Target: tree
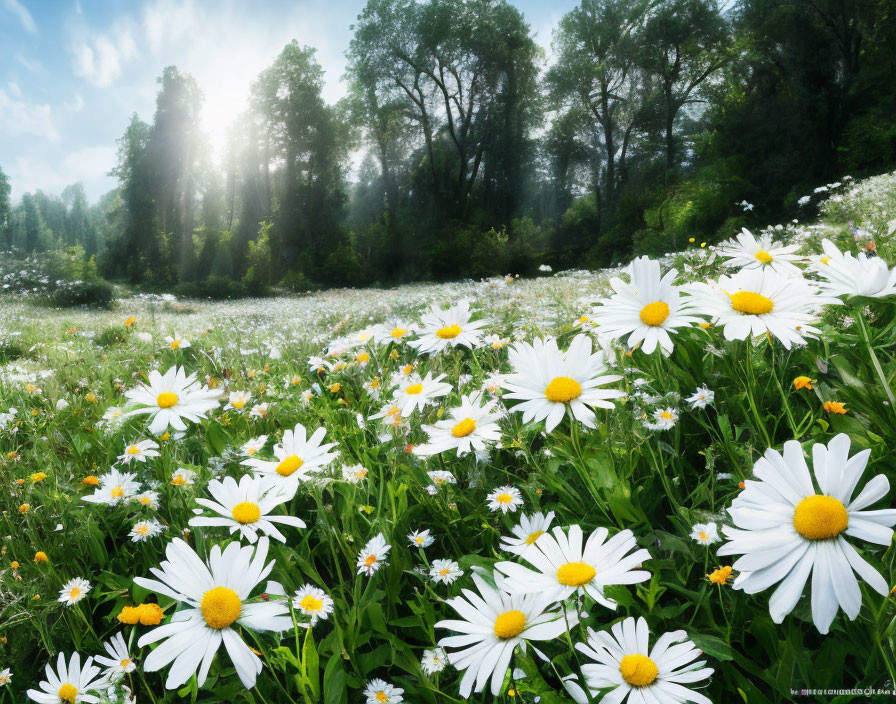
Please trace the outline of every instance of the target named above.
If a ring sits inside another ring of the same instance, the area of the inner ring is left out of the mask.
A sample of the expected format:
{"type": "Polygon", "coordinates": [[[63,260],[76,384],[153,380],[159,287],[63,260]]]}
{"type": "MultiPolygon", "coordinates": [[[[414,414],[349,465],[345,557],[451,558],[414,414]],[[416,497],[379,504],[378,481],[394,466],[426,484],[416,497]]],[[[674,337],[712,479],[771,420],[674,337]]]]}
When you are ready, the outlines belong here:
{"type": "Polygon", "coordinates": [[[1,241],[5,241],[6,245],[11,245],[11,234],[9,220],[11,209],[10,195],[11,193],[11,186],[8,178],[0,166],[0,233],[3,237],[1,241]]]}

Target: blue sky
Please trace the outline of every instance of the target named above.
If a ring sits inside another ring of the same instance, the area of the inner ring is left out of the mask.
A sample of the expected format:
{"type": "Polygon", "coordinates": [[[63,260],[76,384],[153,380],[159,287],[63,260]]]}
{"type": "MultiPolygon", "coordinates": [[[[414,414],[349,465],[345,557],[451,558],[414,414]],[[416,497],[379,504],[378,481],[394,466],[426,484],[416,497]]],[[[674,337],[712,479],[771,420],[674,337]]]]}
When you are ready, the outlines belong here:
{"type": "MultiPolygon", "coordinates": [[[[173,64],[194,75],[205,95],[203,125],[215,150],[220,151],[230,120],[245,108],[250,83],[291,39],[316,47],[326,74],[325,98],[333,103],[343,95],[344,52],[352,36],[349,28],[363,7],[363,0],[275,0],[244,2],[229,0],[0,0],[0,165],[11,179],[14,199],[38,188],[57,194],[69,183],[82,181],[92,202],[115,185],[108,173],[115,161],[115,144],[134,111],[147,121],[153,117],[157,77],[165,66],[173,64]]],[[[525,15],[539,44],[549,48],[551,32],[562,14],[578,4],[573,0],[515,0],[525,15]]]]}

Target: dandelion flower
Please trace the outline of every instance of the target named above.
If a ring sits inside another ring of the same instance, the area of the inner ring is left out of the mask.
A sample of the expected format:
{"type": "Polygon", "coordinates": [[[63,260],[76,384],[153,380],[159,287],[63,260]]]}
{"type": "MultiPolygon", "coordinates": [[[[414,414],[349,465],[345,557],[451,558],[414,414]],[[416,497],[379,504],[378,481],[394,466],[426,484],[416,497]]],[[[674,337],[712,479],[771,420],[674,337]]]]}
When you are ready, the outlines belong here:
{"type": "Polygon", "coordinates": [[[814,483],[798,440],[785,442],[782,454],[771,448],[754,465],[755,480],[750,480],[728,510],[735,527],[722,526],[728,542],[719,549],[718,555],[742,555],[732,566],[740,572],[733,587],[754,594],[780,583],[770,598],[769,610],[774,623],[780,623],[796,606],[811,572],[812,577],[811,604],[813,621],[820,633],[826,634],[840,607],[852,621],[861,609],[861,592],[854,572],[884,597],[889,591],[886,581],[855,549],[846,537],[885,546],[892,543],[896,509],[865,511],[867,507],[886,496],[890,485],[885,475],[877,475],[853,498],[871,451],[865,450],[849,457],[850,439],[845,433],[834,437],[827,445],[815,444],[812,450],[814,483]]]}

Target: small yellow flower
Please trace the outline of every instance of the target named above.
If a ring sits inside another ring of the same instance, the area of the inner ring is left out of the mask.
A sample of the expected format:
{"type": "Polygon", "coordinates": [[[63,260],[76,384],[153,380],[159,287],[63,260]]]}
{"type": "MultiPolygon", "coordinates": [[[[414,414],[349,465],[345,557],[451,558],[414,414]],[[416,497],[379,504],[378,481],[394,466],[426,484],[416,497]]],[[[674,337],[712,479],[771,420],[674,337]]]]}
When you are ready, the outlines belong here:
{"type": "Polygon", "coordinates": [[[711,324],[708,322],[703,322],[698,325],[702,328],[700,329],[706,330],[710,328],[711,324]]]}
{"type": "Polygon", "coordinates": [[[732,570],[732,566],[724,566],[715,570],[707,576],[710,582],[723,585],[727,583],[731,576],[732,570]]]}
{"type": "Polygon", "coordinates": [[[806,376],[797,376],[793,381],[793,385],[796,390],[800,390],[805,389],[812,390],[814,381],[810,377],[806,376]]]}
{"type": "Polygon", "coordinates": [[[119,623],[120,622],[127,625],[134,625],[138,623],[139,619],[137,608],[130,606],[124,606],[118,616],[119,623]]]}
{"type": "Polygon", "coordinates": [[[695,243],[695,239],[696,238],[692,237],[688,239],[689,243],[695,243]]]}
{"type": "Polygon", "coordinates": [[[20,485],[24,485],[25,481],[25,480],[21,478],[16,480],[16,484],[22,486],[20,485]]]}
{"type": "Polygon", "coordinates": [[[82,484],[89,486],[95,486],[99,485],[99,478],[94,475],[88,475],[82,479],[82,484]]]}
{"type": "Polygon", "coordinates": [[[39,594],[37,594],[32,597],[32,600],[37,601],[35,600],[40,600],[40,598],[41,598],[39,594]]]}
{"type": "Polygon", "coordinates": [[[19,506],[19,512],[23,514],[27,514],[30,510],[30,504],[26,503],[24,503],[19,506]]]}
{"type": "Polygon", "coordinates": [[[11,567],[14,569],[18,569],[19,567],[19,562],[17,561],[12,561],[11,563],[11,567]]]}
{"type": "Polygon", "coordinates": [[[845,404],[841,402],[829,401],[824,403],[823,407],[826,412],[842,415],[846,415],[847,411],[845,404]]]}
{"type": "Polygon", "coordinates": [[[47,478],[47,474],[42,472],[37,472],[30,475],[30,479],[35,483],[41,482],[47,478]]]}
{"type": "Polygon", "coordinates": [[[341,384],[339,383],[336,383],[329,385],[328,388],[331,392],[336,393],[341,389],[341,384]]]}
{"type": "Polygon", "coordinates": [[[84,397],[88,402],[95,403],[97,400],[97,396],[92,392],[88,392],[84,397]]]}
{"type": "Polygon", "coordinates": [[[701,242],[700,245],[701,248],[705,248],[707,244],[706,242],[701,242]]]}
{"type": "Polygon", "coordinates": [[[48,557],[46,553],[42,551],[36,551],[34,558],[34,562],[36,563],[49,562],[48,557]]]}
{"type": "Polygon", "coordinates": [[[131,316],[127,318],[126,317],[125,323],[124,321],[125,326],[129,328],[135,325],[137,320],[136,316],[131,316]]]}
{"type": "Polygon", "coordinates": [[[145,626],[158,625],[164,617],[164,613],[159,605],[155,603],[145,603],[136,607],[137,614],[140,624],[145,626]]]}

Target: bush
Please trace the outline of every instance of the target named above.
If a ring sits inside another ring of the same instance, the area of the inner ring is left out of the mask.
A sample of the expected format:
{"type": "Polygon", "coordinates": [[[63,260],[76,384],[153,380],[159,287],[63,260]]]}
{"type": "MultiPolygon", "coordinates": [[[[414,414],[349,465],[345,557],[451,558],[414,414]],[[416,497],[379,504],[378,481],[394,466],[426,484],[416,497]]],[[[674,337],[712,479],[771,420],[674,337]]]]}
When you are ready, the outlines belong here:
{"type": "Polygon", "coordinates": [[[72,307],[83,306],[97,308],[110,308],[115,299],[114,287],[106,281],[97,280],[95,281],[77,281],[69,283],[62,283],[53,293],[50,299],[53,305],[61,307],[72,307]]]}
{"type": "Polygon", "coordinates": [[[202,281],[184,282],[175,287],[174,293],[179,298],[223,300],[250,297],[256,295],[261,295],[265,290],[263,286],[252,287],[244,281],[235,281],[226,277],[213,275],[202,281]]]}

